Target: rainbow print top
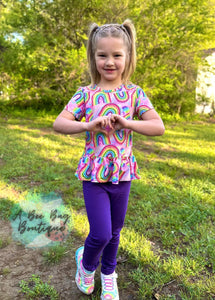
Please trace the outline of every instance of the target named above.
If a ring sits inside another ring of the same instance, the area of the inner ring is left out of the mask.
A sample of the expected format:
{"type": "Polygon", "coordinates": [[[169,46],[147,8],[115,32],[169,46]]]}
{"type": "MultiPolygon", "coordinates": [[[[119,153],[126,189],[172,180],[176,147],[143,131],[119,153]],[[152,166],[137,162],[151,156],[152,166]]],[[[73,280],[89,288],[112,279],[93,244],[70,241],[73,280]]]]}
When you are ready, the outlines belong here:
{"type": "MultiPolygon", "coordinates": [[[[132,131],[128,129],[116,130],[112,135],[108,136],[101,132],[86,132],[86,142],[84,151],[81,157],[75,174],[80,180],[104,183],[109,182],[116,184],[120,181],[128,181],[140,178],[137,163],[132,151],[132,131]]],[[[103,90],[96,85],[92,86],[80,87],[65,107],[65,109],[73,114],[79,122],[84,116],[87,123],[100,116],[106,116],[110,114],[118,114],[131,121],[135,115],[140,119],[143,113],[153,108],[152,104],[142,89],[138,86],[133,84],[128,85],[122,85],[118,88],[113,90],[103,90]]]]}

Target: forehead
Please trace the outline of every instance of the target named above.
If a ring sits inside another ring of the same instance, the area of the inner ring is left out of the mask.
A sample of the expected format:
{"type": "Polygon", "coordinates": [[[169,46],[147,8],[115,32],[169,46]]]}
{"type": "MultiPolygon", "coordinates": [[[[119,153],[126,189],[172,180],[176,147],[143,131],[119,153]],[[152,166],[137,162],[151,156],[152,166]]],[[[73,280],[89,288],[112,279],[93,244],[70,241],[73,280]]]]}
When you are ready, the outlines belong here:
{"type": "Polygon", "coordinates": [[[112,37],[103,37],[98,39],[96,47],[96,51],[126,51],[127,48],[125,44],[123,39],[122,38],[112,37]]]}

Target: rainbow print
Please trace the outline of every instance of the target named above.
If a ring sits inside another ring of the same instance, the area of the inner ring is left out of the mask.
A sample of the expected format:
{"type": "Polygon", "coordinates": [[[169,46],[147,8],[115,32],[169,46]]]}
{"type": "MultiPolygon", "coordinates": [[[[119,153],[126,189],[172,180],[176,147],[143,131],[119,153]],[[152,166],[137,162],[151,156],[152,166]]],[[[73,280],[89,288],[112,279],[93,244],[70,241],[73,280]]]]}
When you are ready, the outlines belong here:
{"type": "Polygon", "coordinates": [[[109,145],[110,143],[110,138],[106,135],[103,133],[95,133],[93,137],[93,142],[95,147],[103,145],[109,145]]]}
{"type": "Polygon", "coordinates": [[[127,145],[126,146],[128,147],[132,146],[132,133],[131,131],[128,135],[127,141],[127,145]]]}
{"type": "Polygon", "coordinates": [[[123,108],[122,106],[122,111],[123,117],[127,119],[131,119],[130,114],[130,110],[128,106],[124,106],[123,108]]]}
{"type": "Polygon", "coordinates": [[[94,91],[98,89],[98,86],[95,84],[94,86],[90,85],[89,87],[88,85],[88,89],[94,91]]]}
{"type": "Polygon", "coordinates": [[[91,140],[91,133],[88,131],[86,131],[86,143],[87,145],[90,144],[91,140]]]}
{"type": "Polygon", "coordinates": [[[74,95],[72,99],[74,101],[75,101],[78,107],[82,106],[84,103],[84,99],[85,101],[84,97],[84,93],[81,91],[77,91],[74,95]]]}
{"type": "Polygon", "coordinates": [[[115,158],[119,157],[119,151],[117,147],[112,145],[108,145],[106,146],[102,149],[102,150],[99,155],[101,157],[107,157],[111,159],[111,158],[115,158]]]}
{"type": "Polygon", "coordinates": [[[92,148],[88,148],[86,152],[86,155],[91,156],[95,155],[94,154],[94,149],[92,148]]]}
{"type": "Polygon", "coordinates": [[[109,94],[104,93],[100,92],[101,93],[96,93],[92,95],[92,101],[93,105],[104,104],[110,103],[111,101],[109,94]]]}
{"type": "Polygon", "coordinates": [[[106,116],[110,114],[120,114],[120,109],[118,105],[114,104],[108,104],[104,105],[99,113],[100,116],[106,116]]]}
{"type": "Polygon", "coordinates": [[[101,165],[98,169],[97,171],[96,178],[98,182],[105,182],[109,181],[109,180],[111,177],[111,172],[107,164],[106,166],[101,165]]]}
{"type": "Polygon", "coordinates": [[[125,133],[121,130],[116,130],[113,134],[113,136],[117,143],[122,144],[124,143],[126,138],[125,133]]]}
{"type": "Polygon", "coordinates": [[[77,107],[74,107],[72,111],[72,112],[76,119],[77,118],[79,120],[80,120],[82,115],[82,111],[81,108],[77,107]]]}
{"type": "Polygon", "coordinates": [[[121,170],[119,172],[119,181],[120,181],[125,173],[125,171],[121,170]]]}
{"type": "Polygon", "coordinates": [[[93,113],[92,108],[88,107],[86,110],[86,121],[91,121],[93,117],[93,113]]]}
{"type": "Polygon", "coordinates": [[[115,99],[116,97],[117,101],[122,102],[127,102],[129,100],[129,96],[128,92],[124,91],[117,91],[115,94],[115,99]]]}
{"type": "Polygon", "coordinates": [[[142,105],[138,107],[138,115],[141,116],[142,114],[150,109],[149,107],[145,105],[142,105]]]}
{"type": "Polygon", "coordinates": [[[137,90],[137,95],[138,99],[139,97],[144,98],[146,98],[146,94],[144,92],[141,88],[137,88],[136,92],[137,90]]]}
{"type": "Polygon", "coordinates": [[[135,85],[133,84],[128,84],[127,86],[126,84],[126,89],[129,90],[136,88],[135,87],[135,85]]]}
{"type": "Polygon", "coordinates": [[[118,179],[119,167],[118,163],[114,163],[113,168],[113,172],[112,176],[115,177],[117,177],[118,179]]]}
{"type": "Polygon", "coordinates": [[[130,97],[131,101],[131,106],[134,107],[136,106],[136,102],[137,96],[136,89],[132,90],[134,91],[131,91],[130,97]]]}
{"type": "Polygon", "coordinates": [[[84,96],[85,98],[85,105],[91,98],[91,97],[89,92],[85,92],[84,96]]]}
{"type": "Polygon", "coordinates": [[[78,174],[78,178],[81,180],[89,180],[91,177],[91,166],[87,164],[85,164],[80,170],[78,174]]]}

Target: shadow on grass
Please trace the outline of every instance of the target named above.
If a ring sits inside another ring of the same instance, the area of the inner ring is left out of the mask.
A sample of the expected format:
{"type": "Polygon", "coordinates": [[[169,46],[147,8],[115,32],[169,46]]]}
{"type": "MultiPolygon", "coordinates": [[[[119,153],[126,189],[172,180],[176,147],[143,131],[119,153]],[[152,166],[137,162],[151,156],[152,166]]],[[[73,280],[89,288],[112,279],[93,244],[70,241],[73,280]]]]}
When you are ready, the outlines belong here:
{"type": "MultiPolygon", "coordinates": [[[[164,148],[164,143],[171,143],[174,138],[174,132],[167,132],[167,137],[161,138],[137,138],[135,134],[134,150],[141,170],[142,180],[133,182],[132,185],[128,211],[125,224],[128,231],[135,232],[131,237],[131,244],[133,239],[144,236],[150,241],[160,246],[158,253],[167,252],[183,255],[190,253],[196,260],[200,254],[205,261],[205,265],[213,259],[211,250],[212,242],[204,235],[206,228],[210,231],[212,227],[214,215],[212,208],[212,204],[204,202],[206,192],[210,198],[213,191],[213,180],[214,170],[203,164],[205,161],[211,165],[215,156],[201,153],[175,150],[174,144],[164,148]],[[145,151],[146,141],[152,141],[152,150],[145,151]],[[196,184],[202,180],[203,184],[196,189],[196,184]],[[199,250],[193,251],[193,245],[199,246],[199,250]],[[195,242],[199,238],[203,246],[195,242]],[[210,182],[211,186],[205,187],[210,182]]],[[[39,126],[30,121],[20,120],[16,125],[16,121],[2,118],[0,124],[0,146],[1,150],[0,157],[1,161],[0,168],[1,184],[5,191],[13,189],[19,193],[31,192],[48,193],[53,191],[61,194],[64,202],[78,212],[84,205],[82,194],[82,185],[74,175],[78,162],[84,148],[84,135],[66,136],[54,133],[50,126],[48,130],[43,128],[47,125],[51,126],[51,122],[41,122],[39,126]],[[37,129],[41,126],[42,130],[37,129]]],[[[11,207],[15,200],[15,196],[7,197],[2,197],[0,192],[2,211],[2,217],[7,218],[11,207]]],[[[215,136],[212,130],[209,135],[200,134],[198,140],[211,142],[211,137],[215,136]]],[[[186,139],[196,139],[201,127],[199,126],[196,132],[193,128],[193,133],[186,135],[186,139]]],[[[131,249],[129,256],[135,258],[135,252],[131,249]]],[[[87,234],[81,231],[80,236],[87,234]]],[[[179,134],[184,138],[183,131],[179,134]]],[[[79,222],[86,222],[86,214],[84,220],[79,222]]]]}

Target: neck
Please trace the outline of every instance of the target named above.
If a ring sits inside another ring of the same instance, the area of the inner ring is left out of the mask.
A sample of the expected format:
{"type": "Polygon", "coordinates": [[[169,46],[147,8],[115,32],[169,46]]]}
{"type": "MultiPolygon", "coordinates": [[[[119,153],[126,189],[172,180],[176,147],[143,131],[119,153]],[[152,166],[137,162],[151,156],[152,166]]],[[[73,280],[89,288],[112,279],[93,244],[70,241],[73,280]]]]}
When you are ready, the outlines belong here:
{"type": "Polygon", "coordinates": [[[97,84],[99,88],[100,86],[101,89],[108,90],[113,90],[117,88],[122,85],[122,82],[120,82],[116,84],[107,84],[109,83],[105,84],[104,84],[100,82],[100,83],[97,84]]]}

